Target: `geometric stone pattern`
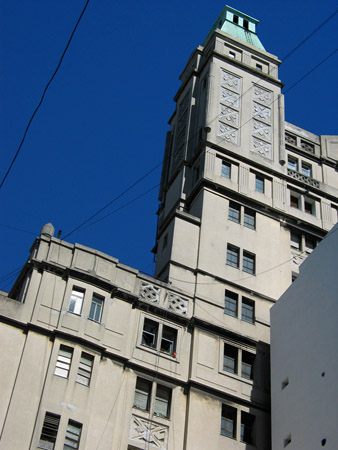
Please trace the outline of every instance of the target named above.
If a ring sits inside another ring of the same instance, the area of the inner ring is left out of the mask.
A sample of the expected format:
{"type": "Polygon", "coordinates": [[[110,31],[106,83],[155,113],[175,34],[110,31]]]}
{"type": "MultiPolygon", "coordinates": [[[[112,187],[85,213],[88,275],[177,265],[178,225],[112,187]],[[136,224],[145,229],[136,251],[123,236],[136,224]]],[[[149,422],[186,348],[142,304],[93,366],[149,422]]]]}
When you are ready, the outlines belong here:
{"type": "Polygon", "coordinates": [[[219,118],[226,122],[230,124],[238,127],[239,125],[239,112],[229,107],[222,104],[220,104],[220,111],[219,118]]]}
{"type": "Polygon", "coordinates": [[[271,109],[259,104],[255,102],[253,102],[253,117],[257,119],[263,120],[269,123],[271,123],[271,109]]]}
{"type": "Polygon", "coordinates": [[[292,262],[293,268],[298,269],[299,267],[306,258],[306,254],[305,256],[304,253],[292,253],[292,262]]]}
{"type": "Polygon", "coordinates": [[[241,78],[231,73],[221,69],[221,82],[220,93],[219,112],[218,135],[230,143],[238,145],[239,141],[239,130],[240,104],[241,82],[241,78]]]}
{"type": "Polygon", "coordinates": [[[129,439],[142,444],[142,449],[144,444],[146,444],[146,448],[150,447],[162,450],[167,450],[168,440],[168,427],[163,425],[158,424],[153,422],[133,415],[131,425],[129,439]]]}
{"type": "Polygon", "coordinates": [[[150,302],[155,303],[159,303],[160,295],[160,288],[158,288],[150,284],[143,282],[142,283],[140,291],[140,296],[144,299],[150,302]]]}
{"type": "Polygon", "coordinates": [[[271,141],[271,126],[268,125],[262,122],[253,119],[253,134],[261,138],[271,141]]]}
{"type": "Polygon", "coordinates": [[[319,188],[320,184],[318,181],[306,176],[306,175],[300,173],[288,168],[288,175],[297,180],[302,182],[306,184],[314,187],[319,188]]]}
{"type": "Polygon", "coordinates": [[[234,144],[238,144],[238,131],[237,129],[225,124],[221,122],[219,122],[219,130],[218,135],[222,137],[226,140],[234,144]]]}
{"type": "Polygon", "coordinates": [[[222,70],[222,77],[221,84],[224,86],[228,87],[232,90],[239,93],[240,91],[240,81],[241,81],[240,77],[239,77],[224,70],[222,70]]]}
{"type": "Polygon", "coordinates": [[[270,106],[272,102],[272,91],[269,91],[256,85],[254,85],[254,97],[253,95],[254,100],[264,104],[268,106],[270,106]]]}
{"type": "Polygon", "coordinates": [[[178,313],[180,313],[186,315],[188,312],[188,301],[182,298],[176,294],[169,292],[168,310],[169,309],[170,309],[178,313]]]}
{"type": "Polygon", "coordinates": [[[235,93],[230,90],[223,87],[221,87],[221,99],[220,97],[221,102],[225,103],[233,107],[239,108],[239,94],[235,93]]]}
{"type": "Polygon", "coordinates": [[[254,137],[253,138],[253,146],[252,151],[259,154],[264,157],[270,159],[272,159],[272,149],[271,144],[261,140],[254,137]]]}

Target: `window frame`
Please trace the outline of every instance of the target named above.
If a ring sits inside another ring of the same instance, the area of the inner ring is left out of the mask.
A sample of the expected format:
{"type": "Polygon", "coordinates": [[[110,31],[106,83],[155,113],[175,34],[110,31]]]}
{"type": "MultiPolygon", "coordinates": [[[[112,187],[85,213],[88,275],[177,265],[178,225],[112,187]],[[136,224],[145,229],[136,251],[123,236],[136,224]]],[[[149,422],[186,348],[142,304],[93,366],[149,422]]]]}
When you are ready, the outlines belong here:
{"type": "Polygon", "coordinates": [[[60,424],[61,416],[57,414],[52,413],[46,410],[41,430],[38,446],[39,449],[50,450],[54,450],[56,442],[60,424]],[[47,447],[43,442],[48,443],[47,447]],[[45,437],[43,440],[43,436],[45,437]],[[51,444],[52,446],[48,445],[51,444]]]}
{"type": "Polygon", "coordinates": [[[240,442],[251,445],[254,445],[254,430],[255,416],[251,414],[241,410],[240,413],[240,442]]]}
{"type": "Polygon", "coordinates": [[[226,263],[226,265],[239,269],[240,255],[240,249],[237,247],[231,244],[227,244],[226,263]]]}
{"type": "Polygon", "coordinates": [[[77,371],[76,382],[85,386],[89,387],[90,385],[93,370],[94,364],[94,360],[95,360],[94,356],[86,352],[81,352],[81,354],[77,371]],[[88,363],[82,361],[83,359],[91,362],[90,364],[86,364],[88,363]]]}
{"type": "Polygon", "coordinates": [[[161,355],[176,359],[177,355],[177,351],[179,334],[179,329],[168,324],[163,322],[159,322],[150,317],[144,316],[142,327],[141,335],[140,344],[142,348],[146,348],[156,352],[159,352],[161,355]],[[149,345],[146,341],[145,334],[147,338],[153,336],[152,342],[149,345]],[[153,331],[144,329],[147,325],[147,324],[153,327],[153,331]]]}
{"type": "Polygon", "coordinates": [[[221,176],[227,179],[231,179],[231,174],[232,170],[231,163],[227,162],[229,161],[222,160],[221,165],[221,176]]]}
{"type": "Polygon", "coordinates": [[[263,176],[256,174],[255,175],[255,190],[256,192],[264,194],[265,190],[265,180],[263,176]]]}
{"type": "Polygon", "coordinates": [[[153,416],[168,420],[170,418],[172,402],[172,388],[156,381],[151,381],[148,379],[141,376],[137,376],[133,404],[133,408],[146,413],[151,417],[153,416]],[[142,399],[142,391],[144,394],[144,401],[140,401],[138,404],[138,398],[142,399]],[[167,410],[163,414],[163,406],[167,410]],[[143,402],[146,407],[141,407],[143,402]]]}
{"type": "Polygon", "coordinates": [[[75,286],[73,286],[70,297],[67,312],[77,315],[81,315],[84,301],[85,293],[85,289],[79,288],[75,286]]]}
{"type": "Polygon", "coordinates": [[[68,379],[71,368],[74,350],[73,348],[62,344],[60,344],[54,370],[54,375],[66,379],[68,379]],[[62,376],[62,371],[67,372],[63,375],[62,376]],[[68,353],[69,356],[61,353],[68,353]]]}
{"type": "Polygon", "coordinates": [[[236,439],[237,423],[237,409],[230,406],[226,404],[222,404],[221,419],[221,435],[232,439],[236,439]],[[226,425],[230,425],[230,429],[229,431],[228,429],[229,427],[226,425]]]}
{"type": "Polygon", "coordinates": [[[299,162],[298,158],[294,157],[295,156],[288,155],[287,161],[287,165],[288,169],[292,170],[296,172],[299,172],[299,162]]]}
{"type": "Polygon", "coordinates": [[[256,271],[256,255],[246,250],[243,250],[242,265],[242,271],[252,275],[255,275],[256,271]]]}
{"type": "Polygon", "coordinates": [[[228,214],[228,219],[233,222],[239,224],[241,223],[241,205],[236,203],[232,201],[229,201],[228,214]]]}
{"type": "Polygon", "coordinates": [[[93,293],[88,318],[90,320],[97,323],[101,323],[103,310],[105,298],[95,293],[93,293]],[[99,316],[97,319],[96,314],[98,310],[99,312],[99,316]],[[94,309],[93,307],[94,304],[94,309]]]}
{"type": "Polygon", "coordinates": [[[223,371],[234,375],[238,375],[238,359],[239,361],[238,352],[238,347],[236,347],[226,342],[224,342],[223,357],[223,371]]]}
{"type": "Polygon", "coordinates": [[[251,324],[255,324],[255,302],[252,300],[244,296],[242,296],[241,315],[241,320],[251,324]],[[251,311],[251,314],[248,314],[248,311],[251,311]],[[244,315],[243,311],[244,312],[246,313],[244,315]]]}
{"type": "Polygon", "coordinates": [[[245,226],[247,228],[254,230],[256,229],[256,212],[250,208],[244,207],[243,222],[243,226],[245,226]]]}
{"type": "Polygon", "coordinates": [[[311,178],[312,178],[312,165],[310,163],[303,161],[301,161],[301,173],[305,176],[311,178]]]}
{"type": "Polygon", "coordinates": [[[238,317],[238,298],[239,298],[238,294],[227,289],[225,291],[224,309],[224,313],[232,317],[238,317]],[[228,302],[228,307],[227,305],[228,302]]]}
{"type": "Polygon", "coordinates": [[[68,422],[66,430],[66,434],[65,436],[63,450],[78,450],[80,442],[83,424],[82,424],[71,419],[69,419],[68,422]],[[72,430],[76,429],[80,432],[76,433],[72,430]],[[66,441],[68,441],[73,445],[67,445],[66,441]],[[76,447],[74,445],[75,443],[76,447]]]}

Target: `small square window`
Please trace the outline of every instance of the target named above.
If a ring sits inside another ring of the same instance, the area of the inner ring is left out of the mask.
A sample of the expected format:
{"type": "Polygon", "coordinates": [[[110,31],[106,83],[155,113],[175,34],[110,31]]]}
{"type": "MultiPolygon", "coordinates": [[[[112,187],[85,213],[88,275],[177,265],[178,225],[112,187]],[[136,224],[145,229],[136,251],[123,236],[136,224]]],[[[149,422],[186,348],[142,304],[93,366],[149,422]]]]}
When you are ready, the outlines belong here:
{"type": "Polygon", "coordinates": [[[310,164],[303,162],[302,163],[302,170],[301,170],[303,175],[307,176],[308,177],[312,177],[312,166],[310,164]]]}
{"type": "Polygon", "coordinates": [[[253,433],[254,423],[255,417],[252,415],[243,411],[241,411],[241,434],[240,438],[241,442],[243,442],[249,444],[253,444],[253,433]]]}
{"type": "Polygon", "coordinates": [[[231,438],[235,439],[236,437],[236,423],[237,411],[236,409],[224,404],[222,406],[221,428],[221,435],[231,438]]]}
{"type": "Polygon", "coordinates": [[[224,344],[224,355],[223,366],[223,370],[228,372],[230,373],[237,374],[238,349],[237,348],[227,344],[224,344]]]}
{"type": "Polygon", "coordinates": [[[254,211],[249,209],[245,207],[244,210],[244,216],[243,225],[246,227],[254,230],[255,228],[255,220],[256,216],[254,211]]]}
{"type": "Polygon", "coordinates": [[[238,248],[231,245],[228,245],[227,249],[227,253],[226,264],[233,267],[238,268],[239,266],[239,250],[238,248]]]}
{"type": "Polygon", "coordinates": [[[230,179],[231,177],[231,164],[228,163],[224,161],[222,161],[222,165],[221,176],[230,179]]]}
{"type": "Polygon", "coordinates": [[[243,350],[242,353],[242,362],[241,373],[241,377],[246,379],[253,380],[253,369],[254,365],[255,355],[249,352],[247,352],[243,350]]]}
{"type": "Polygon", "coordinates": [[[72,291],[69,304],[68,311],[69,312],[80,315],[82,310],[82,306],[84,298],[84,296],[85,290],[75,289],[75,287],[72,291]]]}
{"type": "Polygon", "coordinates": [[[73,348],[62,345],[61,344],[58,355],[55,369],[54,374],[61,377],[66,378],[68,378],[69,373],[73,354],[73,348]]]}
{"type": "Polygon", "coordinates": [[[224,313],[231,316],[236,317],[238,317],[237,316],[238,294],[235,293],[228,290],[226,290],[225,293],[225,302],[224,313]]]}
{"type": "Polygon", "coordinates": [[[104,301],[104,298],[100,297],[95,294],[94,294],[92,298],[92,301],[89,315],[89,319],[99,323],[101,322],[102,313],[104,301]]]}
{"type": "Polygon", "coordinates": [[[261,71],[263,70],[263,66],[260,64],[256,63],[256,70],[261,71]]]}
{"type": "Polygon", "coordinates": [[[229,57],[233,59],[237,58],[236,57],[236,54],[234,52],[230,51],[229,52],[229,57]]]}
{"type": "Polygon", "coordinates": [[[234,222],[236,223],[240,223],[240,205],[230,201],[229,204],[229,209],[228,216],[229,220],[234,222]]]}
{"type": "Polygon", "coordinates": [[[243,251],[243,265],[242,267],[243,271],[253,275],[255,274],[255,255],[248,252],[247,251],[243,251]]]}
{"type": "Polygon", "coordinates": [[[76,422],[72,420],[69,420],[66,432],[65,442],[64,445],[63,450],[75,450],[79,449],[79,445],[81,434],[82,428],[82,424],[76,422]]]}
{"type": "Polygon", "coordinates": [[[56,442],[57,436],[60,420],[60,416],[46,411],[40,438],[38,445],[38,448],[46,450],[53,450],[56,442]]]}
{"type": "Polygon", "coordinates": [[[253,324],[254,322],[254,301],[252,301],[244,297],[242,299],[242,320],[253,324]]]}
{"type": "Polygon", "coordinates": [[[294,171],[298,171],[298,159],[295,158],[291,156],[288,156],[288,168],[294,171]]]}
{"type": "Polygon", "coordinates": [[[76,381],[81,384],[86,385],[84,386],[89,386],[91,377],[94,360],[93,356],[84,352],[82,352],[78,369],[76,381]]]}
{"type": "Polygon", "coordinates": [[[260,193],[264,193],[264,178],[258,175],[256,175],[255,182],[255,190],[260,193]]]}

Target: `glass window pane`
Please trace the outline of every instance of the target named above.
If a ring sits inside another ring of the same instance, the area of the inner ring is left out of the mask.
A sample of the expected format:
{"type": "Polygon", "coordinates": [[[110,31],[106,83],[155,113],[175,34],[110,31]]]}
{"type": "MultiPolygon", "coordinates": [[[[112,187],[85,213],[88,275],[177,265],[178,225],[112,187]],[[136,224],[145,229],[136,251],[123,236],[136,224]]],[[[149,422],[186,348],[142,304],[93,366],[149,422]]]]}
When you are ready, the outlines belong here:
{"type": "Polygon", "coordinates": [[[226,261],[227,265],[238,268],[239,264],[239,252],[238,248],[233,247],[229,245],[228,244],[227,253],[227,257],[226,261]]]}
{"type": "Polygon", "coordinates": [[[245,299],[243,296],[242,303],[242,320],[243,320],[250,323],[254,323],[254,302],[249,301],[251,300],[245,299]]]}
{"type": "Polygon", "coordinates": [[[151,382],[138,377],[137,380],[135,391],[134,403],[134,407],[147,411],[149,411],[149,404],[151,389],[151,382]]]}
{"type": "Polygon", "coordinates": [[[233,202],[230,202],[229,204],[228,219],[236,223],[240,223],[240,205],[237,204],[233,202]]]}
{"type": "Polygon", "coordinates": [[[158,416],[168,418],[169,416],[170,403],[171,395],[171,389],[168,388],[163,386],[157,385],[155,401],[154,406],[154,414],[158,416]]]}
{"type": "Polygon", "coordinates": [[[237,308],[238,296],[237,294],[230,291],[226,290],[225,295],[225,302],[224,313],[230,315],[234,317],[237,317],[237,308]]]}

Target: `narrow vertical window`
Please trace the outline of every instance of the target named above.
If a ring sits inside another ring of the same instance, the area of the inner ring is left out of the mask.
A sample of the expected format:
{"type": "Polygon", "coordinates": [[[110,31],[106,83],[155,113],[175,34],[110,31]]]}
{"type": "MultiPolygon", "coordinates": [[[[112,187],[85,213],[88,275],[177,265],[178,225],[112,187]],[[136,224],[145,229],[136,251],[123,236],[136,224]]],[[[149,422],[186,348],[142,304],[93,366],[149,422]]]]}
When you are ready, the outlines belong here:
{"type": "Polygon", "coordinates": [[[230,179],[231,177],[231,164],[227,163],[226,161],[222,161],[222,165],[221,176],[230,179]]]}
{"type": "Polygon", "coordinates": [[[299,197],[296,195],[291,193],[290,196],[290,206],[295,208],[299,209],[299,197]]]}
{"type": "Polygon", "coordinates": [[[312,202],[307,199],[305,199],[304,204],[304,208],[305,212],[309,214],[313,214],[313,206],[314,206],[312,202]]]}
{"type": "Polygon", "coordinates": [[[253,371],[255,356],[254,354],[244,351],[242,351],[242,358],[241,377],[243,378],[251,380],[253,379],[253,371]]]}
{"type": "Polygon", "coordinates": [[[227,344],[224,344],[224,353],[223,370],[224,370],[230,373],[237,374],[238,349],[237,348],[227,344]]]}
{"type": "Polygon", "coordinates": [[[225,302],[224,313],[234,317],[238,317],[237,316],[238,294],[235,293],[228,290],[226,290],[225,293],[225,302]]]}
{"type": "Polygon", "coordinates": [[[154,415],[165,418],[169,418],[170,410],[171,393],[171,389],[168,388],[164,386],[158,385],[157,384],[154,406],[154,415]]]}
{"type": "Polygon", "coordinates": [[[240,267],[239,266],[239,250],[238,248],[231,245],[228,245],[227,249],[227,253],[226,264],[236,268],[240,267]]]}
{"type": "Polygon", "coordinates": [[[155,348],[157,347],[158,327],[158,323],[146,318],[144,320],[144,324],[142,336],[142,344],[150,347],[155,348]]]}
{"type": "Polygon", "coordinates": [[[250,274],[255,274],[255,255],[250,253],[246,251],[243,251],[243,268],[242,266],[243,271],[244,271],[250,274]]]}
{"type": "Polygon", "coordinates": [[[63,450],[75,450],[79,449],[79,446],[82,428],[82,424],[79,423],[72,420],[69,420],[66,432],[66,435],[63,450]]]}
{"type": "Polygon", "coordinates": [[[134,407],[145,411],[149,411],[150,407],[150,399],[152,384],[150,381],[137,377],[137,378],[134,401],[134,407]]]}
{"type": "Polygon", "coordinates": [[[241,442],[243,442],[249,444],[253,444],[253,430],[255,417],[252,415],[243,411],[241,411],[241,434],[240,438],[241,442]]]}
{"type": "Polygon", "coordinates": [[[174,329],[164,325],[163,328],[161,342],[160,350],[169,354],[172,355],[176,353],[177,330],[174,329]]]}
{"type": "Polygon", "coordinates": [[[40,438],[38,445],[38,448],[46,450],[53,450],[56,442],[59,425],[60,420],[60,416],[47,412],[46,412],[44,421],[40,438]]]}
{"type": "Polygon", "coordinates": [[[84,290],[76,289],[74,288],[72,291],[69,304],[68,311],[75,314],[81,314],[82,307],[84,296],[84,290]]]}
{"type": "Polygon", "coordinates": [[[82,352],[76,379],[77,382],[86,386],[89,386],[91,377],[94,359],[94,357],[84,352],[82,352]]]}
{"type": "Polygon", "coordinates": [[[222,405],[221,431],[221,434],[230,438],[236,438],[236,419],[237,413],[236,409],[226,405],[222,405]]]}
{"type": "Polygon", "coordinates": [[[312,168],[310,164],[303,162],[302,163],[302,174],[308,177],[312,177],[312,168]]]}
{"type": "Polygon", "coordinates": [[[240,205],[231,201],[229,203],[229,207],[228,216],[229,220],[234,222],[236,223],[240,223],[240,205]]]}
{"type": "Polygon", "coordinates": [[[291,237],[290,235],[291,241],[291,247],[295,249],[300,250],[301,240],[301,236],[296,233],[292,232],[291,233],[291,237]]]}
{"type": "Polygon", "coordinates": [[[264,178],[258,175],[256,175],[255,182],[255,190],[260,193],[264,193],[264,178]]]}
{"type": "Polygon", "coordinates": [[[294,171],[298,171],[298,159],[291,156],[288,156],[288,168],[294,171]]]}
{"type": "Polygon", "coordinates": [[[248,299],[243,297],[242,300],[242,320],[247,322],[250,323],[254,323],[254,302],[248,299]]]}
{"type": "Polygon", "coordinates": [[[99,323],[101,322],[102,312],[103,308],[104,300],[103,298],[95,294],[94,294],[92,298],[91,306],[89,314],[89,319],[99,323]]]}
{"type": "Polygon", "coordinates": [[[73,348],[62,345],[61,344],[59,351],[56,363],[56,365],[54,373],[56,375],[64,378],[68,378],[69,373],[70,369],[73,352],[73,348]]]}
{"type": "Polygon", "coordinates": [[[246,227],[254,230],[256,222],[255,223],[256,216],[254,211],[250,209],[245,207],[244,210],[244,216],[243,225],[246,227]]]}

